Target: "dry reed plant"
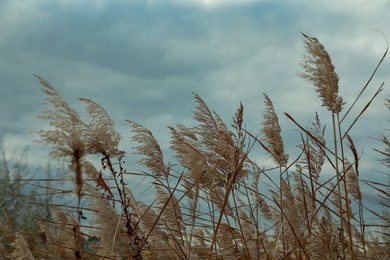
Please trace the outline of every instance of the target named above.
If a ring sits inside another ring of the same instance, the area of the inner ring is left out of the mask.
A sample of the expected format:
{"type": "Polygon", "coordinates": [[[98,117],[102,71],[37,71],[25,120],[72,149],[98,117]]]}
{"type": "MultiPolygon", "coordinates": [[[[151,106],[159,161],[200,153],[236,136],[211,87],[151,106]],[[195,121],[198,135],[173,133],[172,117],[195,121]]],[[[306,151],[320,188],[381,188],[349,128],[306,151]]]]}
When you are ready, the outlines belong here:
{"type": "MultiPolygon", "coordinates": [[[[265,259],[390,259],[389,212],[390,185],[361,179],[358,169],[363,157],[357,150],[350,131],[382,90],[382,84],[356,118],[351,120],[352,124],[346,127],[342,123],[371,81],[372,76],[345,113],[346,104],[339,93],[338,77],[329,55],[318,39],[303,34],[306,51],[301,64],[303,71],[298,75],[313,85],[330,116],[332,140],[326,140],[325,120],[314,113],[313,122],[305,128],[289,114],[285,113],[288,120],[300,129],[301,144],[297,144],[301,152],[294,158],[289,158],[285,151],[279,119],[269,95],[263,94],[265,107],[259,133],[250,133],[244,128],[244,107],[240,102],[231,126],[227,125],[216,112],[212,112],[204,100],[195,93],[194,125],[168,127],[171,134],[170,147],[176,156],[169,163],[153,133],[139,123],[127,119],[132,134],[131,142],[144,171],[138,173],[126,171],[124,160],[127,154],[118,147],[123,136],[116,131],[114,121],[100,105],[86,97],[79,100],[85,105],[86,119],[79,115],[47,81],[38,76],[49,109],[40,117],[50,123],[50,129],[38,131],[41,142],[52,146],[51,156],[67,164],[67,171],[57,179],[52,176],[42,180],[45,184],[35,184],[38,190],[46,193],[47,200],[33,202],[47,215],[40,214],[28,220],[37,223],[37,229],[17,228],[13,221],[14,215],[4,210],[0,234],[0,255],[5,259],[265,259]],[[150,180],[150,192],[154,192],[154,200],[150,205],[136,199],[127,183],[135,178],[150,180]],[[384,213],[377,213],[364,201],[362,185],[371,186],[383,200],[384,213]],[[275,164],[274,168],[266,169],[250,155],[259,149],[266,152],[275,164]],[[369,222],[367,214],[374,214],[382,222],[369,222]],[[91,156],[100,157],[100,165],[89,160],[91,156]],[[64,194],[73,199],[58,198],[56,194],[64,194]],[[381,233],[372,233],[373,228],[381,233]]],[[[384,166],[390,167],[390,140],[385,135],[379,138],[386,148],[377,150],[382,157],[384,166]]],[[[10,183],[11,175],[3,165],[1,179],[10,183]]],[[[0,199],[5,208],[11,208],[13,202],[0,199]]],[[[374,75],[387,54],[387,49],[373,74],[374,75]]],[[[390,110],[390,99],[385,104],[390,110]]]]}

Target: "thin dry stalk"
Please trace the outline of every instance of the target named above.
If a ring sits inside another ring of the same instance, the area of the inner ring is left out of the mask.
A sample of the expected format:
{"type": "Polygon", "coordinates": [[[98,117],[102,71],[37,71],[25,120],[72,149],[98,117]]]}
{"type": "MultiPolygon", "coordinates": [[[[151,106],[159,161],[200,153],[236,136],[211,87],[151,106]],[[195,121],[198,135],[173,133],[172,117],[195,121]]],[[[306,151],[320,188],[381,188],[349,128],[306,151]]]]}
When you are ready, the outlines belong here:
{"type": "MultiPolygon", "coordinates": [[[[114,122],[100,105],[90,99],[82,98],[88,120],[84,122],[48,82],[37,76],[46,95],[45,101],[51,108],[40,117],[50,123],[51,129],[39,131],[41,142],[52,145],[51,156],[57,159],[65,159],[71,171],[71,177],[16,180],[15,185],[41,180],[47,182],[72,180],[73,184],[60,188],[31,182],[32,188],[40,190],[28,197],[73,193],[77,200],[71,205],[56,203],[51,200],[29,202],[29,205],[43,205],[49,218],[37,217],[32,218],[44,223],[38,233],[41,244],[37,247],[33,241],[34,234],[21,235],[7,222],[0,234],[2,239],[12,239],[0,243],[0,253],[10,258],[115,259],[119,258],[136,259],[333,259],[387,258],[388,239],[382,237],[387,231],[380,232],[377,239],[367,239],[366,228],[388,228],[389,216],[363,206],[359,174],[360,158],[349,132],[383,89],[382,83],[351,124],[343,133],[342,123],[368,86],[387,53],[388,48],[366,84],[342,118],[344,102],[339,95],[339,80],[329,55],[318,39],[303,34],[307,52],[301,63],[303,72],[298,75],[313,84],[325,108],[331,113],[333,148],[327,147],[323,128],[317,114],[310,127],[302,127],[286,112],[288,119],[301,129],[301,154],[289,165],[281,134],[281,128],[271,99],[264,94],[265,107],[261,130],[262,138],[258,138],[244,129],[244,106],[240,104],[233,118],[232,132],[216,113],[211,111],[201,97],[195,94],[195,110],[192,115],[197,124],[192,127],[177,126],[171,129],[170,148],[176,153],[176,164],[165,163],[163,150],[151,132],[138,123],[127,120],[133,134],[132,141],[137,142],[136,153],[144,157],[137,162],[149,170],[143,173],[129,173],[123,167],[125,152],[118,148],[122,135],[114,130],[114,122]],[[151,187],[155,188],[155,200],[150,206],[135,200],[125,181],[125,174],[153,179],[151,187]],[[262,169],[248,156],[256,143],[265,151],[277,165],[271,169],[262,169]],[[362,213],[367,210],[385,222],[384,224],[366,224],[362,213]],[[325,161],[334,171],[335,175],[324,180],[323,167],[325,161]],[[85,157],[100,155],[101,163],[99,170],[85,157]],[[350,200],[359,205],[359,220],[353,213],[350,200]],[[347,160],[344,145],[348,145],[352,152],[353,162],[347,160]],[[288,174],[291,166],[296,166],[291,185],[288,174]],[[279,184],[272,174],[278,170],[279,184]],[[85,200],[89,200],[91,207],[83,206],[85,200]],[[3,245],[13,247],[10,252],[3,245]],[[264,189],[271,189],[268,195],[264,189]]],[[[390,198],[390,185],[372,181],[365,184],[376,190],[381,200],[390,198]]],[[[387,136],[383,136],[384,150],[376,150],[384,156],[383,163],[390,166],[390,142],[387,136]]],[[[2,179],[10,176],[9,165],[1,163],[0,186],[9,189],[2,179]]],[[[381,201],[382,206],[390,208],[386,201],[381,201]]],[[[6,158],[3,149],[0,156],[6,158]]],[[[24,196],[17,193],[13,198],[24,196]]],[[[390,109],[390,98],[386,104],[390,109]]]]}
{"type": "Polygon", "coordinates": [[[266,146],[275,161],[279,167],[279,173],[280,183],[279,188],[280,192],[279,199],[281,213],[280,215],[281,235],[283,247],[283,251],[285,254],[285,246],[283,226],[284,219],[283,210],[283,184],[282,186],[283,178],[283,167],[287,165],[288,155],[284,153],[284,148],[283,141],[281,135],[281,130],[276,112],[275,112],[273,104],[269,97],[264,93],[264,101],[266,108],[263,114],[263,119],[261,132],[262,132],[264,136],[264,140],[267,144],[266,146]]]}
{"type": "Polygon", "coordinates": [[[38,131],[41,137],[40,142],[53,145],[51,156],[55,158],[64,158],[68,159],[70,168],[75,175],[75,193],[77,197],[77,223],[74,227],[74,238],[76,242],[75,255],[77,259],[83,259],[83,239],[80,230],[81,216],[82,214],[80,209],[82,197],[83,178],[82,173],[82,162],[86,153],[86,143],[82,135],[82,127],[83,123],[79,117],[76,111],[69,107],[68,103],[55,90],[47,81],[40,77],[36,76],[40,81],[43,90],[46,95],[45,98],[46,103],[52,106],[52,110],[47,111],[40,117],[43,119],[49,121],[50,125],[54,127],[54,130],[38,131]]]}
{"type": "MultiPolygon", "coordinates": [[[[339,114],[343,107],[344,103],[342,99],[338,94],[339,88],[338,83],[339,79],[334,69],[334,65],[333,65],[329,55],[321,43],[315,38],[302,34],[305,38],[305,47],[308,54],[304,56],[301,66],[305,72],[299,74],[299,76],[313,84],[316,88],[316,92],[318,92],[324,106],[330,111],[332,116],[333,138],[336,174],[337,180],[337,189],[339,198],[338,200],[339,208],[340,226],[341,234],[344,234],[344,224],[342,212],[342,199],[347,197],[341,193],[341,185],[343,181],[339,165],[338,154],[338,136],[340,136],[340,143],[342,139],[341,138],[340,125],[336,118],[339,119],[339,114]]],[[[341,235],[342,239],[345,236],[341,235]]],[[[353,255],[352,246],[351,251],[353,255]]],[[[341,161],[343,162],[343,157],[341,161]]]]}

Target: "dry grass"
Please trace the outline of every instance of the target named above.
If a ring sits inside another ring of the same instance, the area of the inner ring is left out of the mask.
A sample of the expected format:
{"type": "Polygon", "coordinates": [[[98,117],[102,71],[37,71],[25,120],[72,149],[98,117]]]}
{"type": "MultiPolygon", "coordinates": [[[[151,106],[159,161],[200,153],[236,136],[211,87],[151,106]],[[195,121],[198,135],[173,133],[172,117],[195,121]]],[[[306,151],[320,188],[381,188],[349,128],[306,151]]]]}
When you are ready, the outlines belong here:
{"type": "MultiPolygon", "coordinates": [[[[0,235],[0,259],[389,259],[389,211],[390,185],[359,179],[359,167],[362,156],[356,149],[354,140],[347,134],[382,89],[383,83],[350,126],[344,128],[341,123],[348,116],[356,101],[344,112],[345,104],[339,94],[338,78],[330,57],[323,46],[316,38],[303,35],[307,52],[302,61],[303,72],[299,75],[313,84],[330,116],[332,140],[325,140],[325,127],[316,113],[309,128],[302,127],[291,114],[285,113],[286,117],[301,130],[300,153],[295,159],[286,154],[277,115],[271,99],[264,93],[265,106],[260,129],[261,137],[247,131],[243,123],[244,108],[241,103],[233,118],[232,127],[227,126],[216,113],[212,112],[202,98],[195,94],[194,126],[171,126],[171,147],[175,154],[175,163],[168,163],[153,133],[138,123],[128,120],[136,153],[143,157],[137,162],[146,169],[141,173],[129,173],[124,166],[125,152],[118,148],[122,136],[115,129],[113,120],[100,105],[89,99],[80,99],[85,105],[86,121],[64,100],[48,82],[38,76],[49,108],[41,117],[50,124],[51,129],[39,131],[41,142],[52,146],[50,156],[66,163],[66,173],[55,178],[50,176],[41,180],[24,178],[19,172],[13,180],[3,151],[0,186],[12,198],[22,197],[37,211],[24,219],[36,225],[28,227],[15,218],[17,210],[21,212],[28,210],[24,205],[16,204],[16,200],[0,199],[1,206],[5,208],[0,235]],[[149,205],[135,199],[127,184],[128,178],[151,178],[156,200],[149,205]],[[383,213],[378,213],[363,203],[361,188],[362,183],[369,185],[383,198],[383,213]],[[266,151],[275,164],[275,169],[265,169],[251,158],[251,154],[258,149],[266,151]],[[22,194],[24,182],[35,185],[37,192],[29,195],[22,194]],[[371,222],[364,217],[368,213],[373,214],[382,221],[371,222]],[[58,198],[56,194],[65,194],[74,198],[71,202],[58,198]],[[92,156],[102,159],[97,166],[87,159],[92,156]],[[333,170],[333,176],[328,178],[329,169],[324,174],[324,165],[333,170]],[[270,177],[270,172],[278,171],[277,177],[270,177]],[[351,151],[352,157],[348,159],[347,150],[351,151]],[[381,233],[368,232],[374,228],[381,233]]],[[[380,139],[386,148],[377,150],[386,166],[390,167],[390,141],[384,134],[380,139]]],[[[361,96],[371,81],[371,77],[357,99],[361,96]]],[[[387,54],[386,49],[378,68],[387,54]]],[[[390,99],[385,105],[390,109],[390,99]]]]}

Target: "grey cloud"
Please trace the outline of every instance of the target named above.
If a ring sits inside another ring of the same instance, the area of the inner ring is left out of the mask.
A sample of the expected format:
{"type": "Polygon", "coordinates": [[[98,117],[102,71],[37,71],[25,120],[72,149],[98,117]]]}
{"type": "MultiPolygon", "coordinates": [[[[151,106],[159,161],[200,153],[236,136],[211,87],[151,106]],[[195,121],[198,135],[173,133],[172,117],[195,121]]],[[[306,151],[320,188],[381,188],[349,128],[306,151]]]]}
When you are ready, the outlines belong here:
{"type": "MultiPolygon", "coordinates": [[[[166,146],[169,134],[165,127],[179,123],[191,124],[190,113],[194,106],[191,91],[200,94],[211,107],[229,123],[240,101],[244,103],[248,128],[258,132],[263,105],[261,93],[266,92],[271,97],[280,116],[286,147],[294,151],[299,136],[296,127],[283,116],[282,112],[290,112],[302,125],[307,125],[317,109],[321,113],[320,103],[313,88],[295,75],[299,68],[300,58],[304,51],[300,31],[317,36],[330,52],[345,86],[341,91],[348,100],[359,92],[348,86],[361,86],[378,59],[375,46],[382,40],[370,38],[372,25],[384,28],[382,20],[364,16],[364,18],[325,8],[318,10],[311,4],[300,3],[280,4],[272,2],[259,3],[255,2],[223,8],[205,9],[179,5],[173,2],[164,4],[147,4],[143,1],[121,1],[91,6],[70,1],[43,1],[31,1],[30,12],[22,11],[20,20],[5,15],[2,20],[8,27],[0,33],[0,85],[2,93],[0,97],[0,135],[12,132],[22,135],[31,129],[43,127],[44,123],[34,118],[43,110],[41,93],[33,73],[43,76],[63,94],[72,105],[82,109],[76,97],[88,97],[100,103],[115,119],[127,142],[128,131],[123,119],[132,119],[150,128],[166,146]],[[366,52],[367,45],[373,47],[366,52]]],[[[377,82],[387,77],[385,73],[388,63],[378,75],[377,82]]],[[[0,9],[4,9],[11,1],[3,1],[0,9]]],[[[384,115],[371,114],[373,121],[384,115]]],[[[373,111],[381,111],[382,104],[378,104],[373,111]]],[[[364,132],[355,132],[359,140],[364,132]]]]}

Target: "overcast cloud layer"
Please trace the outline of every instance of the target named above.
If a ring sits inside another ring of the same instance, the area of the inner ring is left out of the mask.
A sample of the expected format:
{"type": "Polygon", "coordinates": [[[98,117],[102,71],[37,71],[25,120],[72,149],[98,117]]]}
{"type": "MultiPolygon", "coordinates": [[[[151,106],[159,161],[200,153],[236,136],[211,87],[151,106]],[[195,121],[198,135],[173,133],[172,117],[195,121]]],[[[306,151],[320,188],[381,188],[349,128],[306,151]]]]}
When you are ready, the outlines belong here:
{"type": "MultiPolygon", "coordinates": [[[[0,5],[0,131],[8,154],[30,146],[29,160],[32,165],[44,165],[47,161],[47,150],[42,146],[31,142],[38,137],[32,132],[48,125],[36,118],[45,108],[42,103],[43,97],[34,73],[44,77],[75,107],[81,108],[77,97],[87,97],[99,102],[116,121],[118,130],[124,134],[123,148],[130,152],[129,131],[123,119],[130,119],[142,124],[151,130],[165,149],[169,144],[169,132],[165,127],[179,124],[192,125],[191,114],[194,105],[192,92],[198,93],[229,125],[240,100],[244,105],[248,129],[257,135],[263,107],[262,92],[266,92],[273,101],[280,118],[287,152],[294,153],[299,139],[297,128],[283,116],[282,112],[288,112],[304,125],[308,125],[316,112],[326,116],[326,112],[312,87],[295,75],[300,71],[299,62],[304,52],[302,32],[317,37],[325,46],[332,58],[340,79],[340,93],[346,102],[352,102],[369,77],[386,48],[386,40],[381,34],[390,39],[390,5],[388,1],[343,0],[296,1],[236,0],[197,0],[179,1],[147,0],[143,1],[129,0],[93,0],[89,1],[69,0],[1,0],[0,5]]],[[[358,147],[364,150],[364,155],[375,161],[379,156],[371,154],[372,147],[377,147],[378,142],[370,138],[378,137],[388,125],[388,111],[383,107],[384,99],[389,93],[389,59],[386,59],[357,108],[363,107],[378,86],[385,80],[385,89],[351,133],[358,147]]],[[[375,168],[366,164],[367,174],[374,174],[375,168]]]]}

